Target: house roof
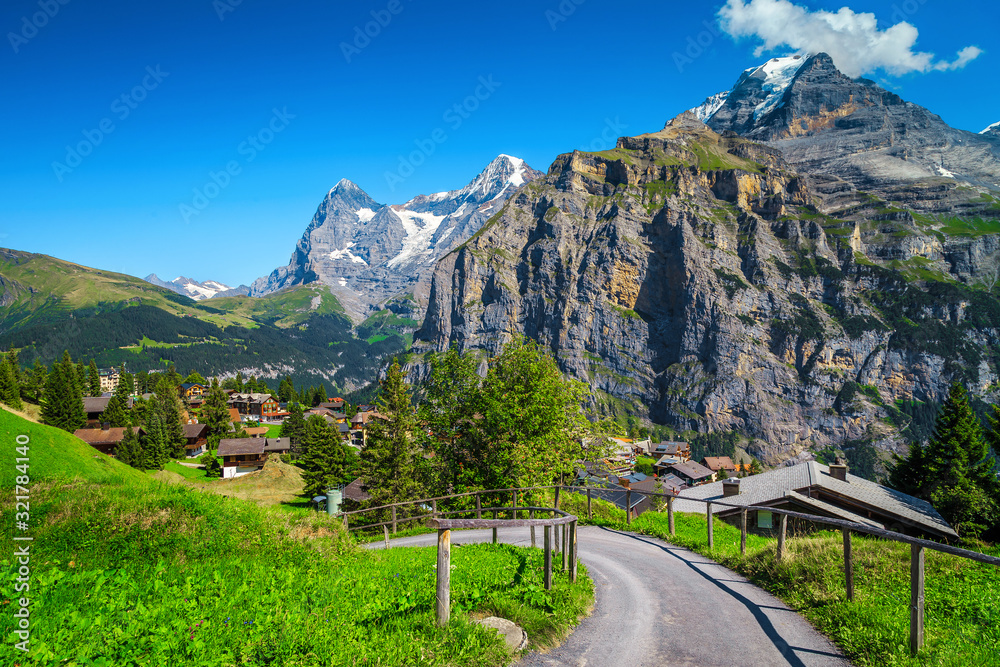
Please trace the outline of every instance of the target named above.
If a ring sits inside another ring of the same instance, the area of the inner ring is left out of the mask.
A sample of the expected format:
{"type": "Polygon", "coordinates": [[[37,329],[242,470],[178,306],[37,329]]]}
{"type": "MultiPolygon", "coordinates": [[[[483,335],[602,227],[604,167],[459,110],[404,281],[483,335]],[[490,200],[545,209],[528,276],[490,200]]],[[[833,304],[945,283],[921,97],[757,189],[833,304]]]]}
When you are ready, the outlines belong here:
{"type": "Polygon", "coordinates": [[[264,451],[269,452],[273,451],[278,452],[286,452],[290,450],[290,438],[266,438],[265,441],[264,451]]]}
{"type": "Polygon", "coordinates": [[[248,455],[255,454],[260,455],[264,453],[265,439],[257,438],[230,438],[219,440],[217,455],[221,456],[248,455]]]}
{"type": "Polygon", "coordinates": [[[242,420],[237,409],[235,408],[229,408],[230,422],[238,422],[242,420]]]}
{"type": "Polygon", "coordinates": [[[185,389],[189,389],[193,387],[200,387],[203,389],[209,388],[205,385],[200,383],[182,383],[179,388],[185,389]]]}
{"type": "Polygon", "coordinates": [[[111,399],[111,397],[105,397],[84,397],[83,400],[84,411],[87,413],[99,413],[104,411],[111,399]]]}
{"type": "Polygon", "coordinates": [[[243,429],[248,435],[252,437],[257,436],[266,436],[270,428],[265,426],[263,427],[248,427],[243,429]]]}
{"type": "Polygon", "coordinates": [[[691,449],[689,443],[677,441],[663,441],[652,445],[651,452],[658,455],[667,454],[677,454],[681,452],[687,452],[691,449]]]}
{"type": "Polygon", "coordinates": [[[665,467],[682,462],[681,458],[675,455],[663,455],[653,466],[660,467],[665,467]]]}
{"type": "Polygon", "coordinates": [[[363,502],[367,500],[372,496],[366,491],[363,479],[359,477],[345,487],[343,491],[343,498],[353,500],[359,502],[363,502]]]}
{"type": "MultiPolygon", "coordinates": [[[[114,427],[107,429],[95,428],[79,429],[74,432],[75,436],[91,445],[104,444],[117,444],[121,442],[124,437],[125,427],[114,427]]],[[[140,427],[132,427],[133,432],[140,433],[140,427]]]]}
{"type": "Polygon", "coordinates": [[[338,410],[344,407],[344,399],[335,399],[332,401],[326,402],[322,402],[316,407],[334,410],[338,410]]]}
{"type": "Polygon", "coordinates": [[[184,438],[199,438],[207,434],[208,426],[207,424],[196,423],[198,424],[183,424],[184,438]]]}
{"type": "MultiPolygon", "coordinates": [[[[675,505],[676,511],[704,513],[704,504],[699,502],[685,502],[683,498],[718,499],[734,505],[747,506],[771,503],[787,497],[787,491],[800,492],[788,498],[804,505],[802,491],[813,488],[850,499],[854,504],[866,506],[879,513],[900,518],[936,534],[956,536],[956,532],[928,502],[848,473],[846,483],[831,476],[828,467],[815,461],[809,461],[740,479],[740,494],[723,498],[722,481],[683,490],[675,505]]],[[[833,513],[825,506],[833,506],[832,503],[809,498],[816,510],[833,513]]],[[[713,504],[713,512],[728,512],[733,508],[713,504]]]]}
{"type": "Polygon", "coordinates": [[[236,402],[257,403],[261,404],[270,400],[273,400],[271,394],[267,393],[235,393],[230,396],[229,401],[231,403],[236,402]]]}
{"type": "Polygon", "coordinates": [[[722,469],[735,470],[735,465],[729,456],[710,457],[706,456],[703,460],[703,464],[710,469],[714,471],[717,471],[722,469]]]}
{"type": "MultiPolygon", "coordinates": [[[[622,509],[626,507],[627,490],[623,487],[610,484],[606,486],[596,486],[590,487],[592,497],[601,499],[611,503],[622,509]]],[[[629,509],[634,509],[641,504],[645,503],[649,503],[648,497],[640,493],[632,493],[629,509]]],[[[578,493],[586,493],[586,487],[572,487],[573,492],[578,493]]]]}
{"type": "Polygon", "coordinates": [[[673,464],[667,468],[678,472],[682,475],[695,480],[701,479],[714,475],[713,471],[706,467],[698,463],[691,461],[686,461],[673,464]]]}

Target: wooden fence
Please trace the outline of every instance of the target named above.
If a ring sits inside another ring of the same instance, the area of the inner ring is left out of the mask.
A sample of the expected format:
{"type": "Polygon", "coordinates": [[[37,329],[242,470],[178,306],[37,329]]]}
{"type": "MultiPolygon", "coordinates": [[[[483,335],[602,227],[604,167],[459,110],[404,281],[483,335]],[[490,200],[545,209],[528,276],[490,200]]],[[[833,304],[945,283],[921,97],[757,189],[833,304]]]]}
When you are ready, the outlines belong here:
{"type": "MultiPolygon", "coordinates": [[[[383,527],[386,546],[389,539],[389,525],[395,534],[400,523],[425,520],[438,531],[438,624],[447,622],[450,605],[449,593],[450,533],[452,529],[475,528],[493,528],[493,541],[497,542],[497,527],[531,527],[531,545],[535,547],[535,528],[541,526],[545,532],[545,579],[547,591],[551,586],[551,567],[552,547],[550,535],[554,538],[555,553],[559,553],[559,533],[563,532],[563,570],[569,569],[571,582],[576,580],[576,539],[578,518],[560,510],[560,493],[563,489],[578,493],[587,492],[587,519],[592,520],[592,487],[546,486],[479,491],[405,502],[342,513],[344,524],[349,530],[383,527]],[[554,508],[518,507],[518,493],[551,489],[555,492],[554,508]],[[349,526],[349,516],[387,510],[391,511],[391,520],[372,524],[349,526]],[[476,509],[438,511],[437,502],[475,496],[476,509]],[[482,494],[494,496],[512,494],[511,507],[481,507],[482,494]],[[426,507],[429,502],[430,512],[402,518],[397,517],[397,508],[414,505],[426,507]],[[440,516],[475,513],[476,519],[440,519],[440,516]],[[500,512],[511,512],[511,519],[505,520],[496,518],[500,512]],[[553,514],[549,519],[535,519],[537,512],[553,514]],[[519,520],[516,514],[522,511],[529,512],[529,519],[519,520]],[[494,519],[481,519],[484,512],[494,512],[494,519]],[[562,525],[563,531],[551,529],[562,525]],[[442,558],[448,566],[442,568],[442,558]]],[[[940,543],[844,520],[768,507],[737,505],[721,499],[708,500],[659,492],[626,489],[626,507],[631,508],[632,493],[666,499],[669,535],[675,535],[673,502],[676,498],[705,504],[707,521],[707,543],[710,550],[714,548],[713,505],[740,509],[741,554],[746,555],[747,527],[747,511],[764,510],[780,516],[776,555],[778,562],[787,556],[787,520],[791,518],[838,527],[842,531],[846,595],[848,600],[854,599],[854,583],[851,535],[855,532],[909,544],[911,548],[910,565],[911,577],[910,628],[909,648],[912,654],[916,654],[924,643],[925,550],[930,549],[1000,567],[1000,558],[940,543]]],[[[629,508],[626,512],[626,524],[631,526],[632,516],[629,508]]]]}

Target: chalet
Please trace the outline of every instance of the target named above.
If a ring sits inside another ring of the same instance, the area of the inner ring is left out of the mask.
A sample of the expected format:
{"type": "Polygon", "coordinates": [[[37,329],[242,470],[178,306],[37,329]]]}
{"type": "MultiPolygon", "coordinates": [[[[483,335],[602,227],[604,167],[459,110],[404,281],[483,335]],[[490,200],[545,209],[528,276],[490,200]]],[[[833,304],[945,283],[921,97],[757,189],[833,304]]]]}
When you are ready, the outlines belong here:
{"type": "Polygon", "coordinates": [[[733,462],[729,456],[721,456],[717,457],[704,457],[700,463],[716,473],[720,473],[719,477],[726,478],[733,476],[738,470],[737,466],[733,462]]]}
{"type": "Polygon", "coordinates": [[[672,493],[677,496],[680,492],[680,491],[688,487],[685,481],[670,472],[658,478],[660,484],[664,493],[672,493]]]}
{"type": "Polygon", "coordinates": [[[209,388],[202,384],[198,383],[183,383],[178,388],[179,395],[183,398],[188,399],[204,396],[209,388]]]}
{"type": "Polygon", "coordinates": [[[192,458],[200,456],[206,452],[208,431],[208,424],[183,424],[184,435],[186,442],[185,447],[187,457],[192,458]]]}
{"type": "Polygon", "coordinates": [[[99,375],[100,383],[102,392],[113,392],[117,386],[120,380],[120,374],[118,369],[113,368],[109,369],[99,369],[99,375]]]}
{"type": "Polygon", "coordinates": [[[241,416],[254,418],[261,420],[278,417],[281,411],[278,401],[268,393],[233,393],[228,400],[229,406],[236,409],[241,416]]]}
{"type": "Polygon", "coordinates": [[[668,441],[653,444],[649,455],[654,458],[659,458],[666,455],[676,457],[684,461],[690,460],[691,457],[690,444],[686,442],[668,441]]]}
{"type": "Polygon", "coordinates": [[[341,398],[335,398],[331,400],[326,402],[320,403],[317,407],[328,409],[335,412],[343,412],[345,405],[345,399],[341,398]]]}
{"type": "Polygon", "coordinates": [[[111,396],[103,397],[83,397],[84,410],[87,416],[87,425],[93,427],[101,427],[100,416],[103,413],[111,399],[111,396]]]}
{"type": "Polygon", "coordinates": [[[633,519],[652,507],[652,502],[649,497],[641,493],[628,494],[626,488],[618,485],[609,483],[602,486],[579,487],[571,487],[574,493],[586,494],[589,487],[592,498],[604,500],[613,504],[624,511],[627,505],[633,519]]]}
{"type": "Polygon", "coordinates": [[[266,439],[256,438],[228,438],[219,441],[217,453],[223,460],[223,478],[235,478],[259,470],[263,467],[266,457],[264,450],[266,439]]]}
{"type": "MultiPolygon", "coordinates": [[[[846,465],[822,465],[814,460],[740,479],[730,479],[683,490],[674,505],[676,511],[705,513],[705,503],[683,500],[689,498],[720,501],[737,507],[722,506],[713,503],[712,512],[724,520],[738,524],[743,506],[748,508],[748,526],[757,531],[768,533],[777,525],[777,516],[766,508],[782,509],[845,520],[916,536],[924,536],[939,539],[953,539],[958,536],[954,530],[928,502],[848,473],[846,465]]],[[[793,528],[813,530],[816,524],[792,520],[793,528]]]]}
{"type": "Polygon", "coordinates": [[[373,419],[386,420],[386,416],[374,411],[363,411],[356,414],[350,421],[351,444],[359,448],[363,448],[367,440],[367,431],[369,422],[373,419]]]}
{"type": "Polygon", "coordinates": [[[668,466],[667,470],[683,480],[688,484],[692,486],[713,482],[715,479],[715,473],[706,467],[696,462],[690,461],[685,461],[668,466]]]}
{"type": "Polygon", "coordinates": [[[658,477],[669,473],[669,469],[672,465],[683,463],[683,459],[677,456],[664,455],[653,464],[654,472],[658,477]]]}
{"type": "MultiPolygon", "coordinates": [[[[126,427],[111,427],[106,426],[99,428],[92,428],[78,429],[73,434],[102,453],[113,456],[116,448],[124,438],[126,427]]],[[[136,434],[142,434],[142,427],[131,427],[136,434]]]]}

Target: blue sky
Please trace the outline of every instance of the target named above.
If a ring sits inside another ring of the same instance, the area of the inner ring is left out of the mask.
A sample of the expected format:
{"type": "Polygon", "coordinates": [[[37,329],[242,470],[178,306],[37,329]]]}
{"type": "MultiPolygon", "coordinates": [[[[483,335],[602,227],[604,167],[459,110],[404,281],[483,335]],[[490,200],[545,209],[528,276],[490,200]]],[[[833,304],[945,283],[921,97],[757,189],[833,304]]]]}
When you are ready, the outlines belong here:
{"type": "MultiPolygon", "coordinates": [[[[422,3],[417,0],[344,1],[208,0],[151,1],[11,0],[0,9],[3,155],[0,159],[0,246],[43,253],[94,267],[132,274],[247,283],[285,263],[323,196],[341,178],[350,178],[381,203],[400,203],[417,194],[463,187],[498,153],[512,153],[543,172],[558,154],[576,149],[611,148],[617,136],[658,130],[668,119],[734,83],[742,69],[796,50],[786,43],[755,55],[768,26],[753,27],[763,14],[746,19],[738,42],[718,28],[717,4],[590,0],[422,3]],[[400,166],[416,150],[415,164],[400,166]]],[[[899,73],[904,55],[865,74],[909,100],[929,108],[955,127],[977,131],[1000,119],[998,8],[993,2],[900,1],[893,4],[854,0],[852,12],[874,12],[880,32],[904,20],[920,32],[915,45],[901,44],[901,51],[933,53],[941,68],[899,73]],[[943,70],[960,49],[973,46],[983,51],[960,69],[943,70]]],[[[844,3],[766,1],[768,11],[800,11],[807,16],[792,45],[825,39],[809,21],[820,11],[838,11],[844,3]]]]}

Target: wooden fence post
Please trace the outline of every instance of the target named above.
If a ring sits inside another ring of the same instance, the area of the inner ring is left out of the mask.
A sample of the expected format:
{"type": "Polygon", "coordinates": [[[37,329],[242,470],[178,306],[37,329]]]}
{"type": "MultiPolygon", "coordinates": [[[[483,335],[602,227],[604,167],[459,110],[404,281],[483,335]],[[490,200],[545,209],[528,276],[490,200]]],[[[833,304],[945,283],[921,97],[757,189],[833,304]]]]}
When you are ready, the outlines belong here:
{"type": "Polygon", "coordinates": [[[390,545],[389,544],[389,531],[387,526],[383,525],[384,533],[384,540],[385,548],[388,549],[390,545]]]}
{"type": "Polygon", "coordinates": [[[569,563],[569,553],[571,546],[569,538],[569,524],[567,523],[562,525],[563,540],[562,561],[562,571],[567,571],[569,563]]]}
{"type": "Polygon", "coordinates": [[[674,537],[675,534],[675,527],[673,506],[674,498],[669,496],[667,503],[668,513],[668,520],[669,534],[674,537]]]}
{"type": "Polygon", "coordinates": [[[741,555],[746,556],[747,528],[747,511],[745,508],[741,510],[741,540],[740,545],[741,555]]]}
{"type": "Polygon", "coordinates": [[[707,526],[708,548],[711,551],[714,547],[714,534],[712,516],[712,502],[706,503],[707,526]]]}
{"type": "Polygon", "coordinates": [[[432,504],[432,517],[436,517],[437,515],[437,501],[433,499],[432,504]]]}
{"type": "Polygon", "coordinates": [[[626,523],[629,527],[631,524],[631,490],[626,488],[626,523]]]}
{"type": "Polygon", "coordinates": [[[481,520],[481,498],[479,493],[477,492],[475,496],[476,502],[476,518],[481,520]]]}
{"type": "Polygon", "coordinates": [[[782,561],[785,555],[786,546],[785,545],[787,525],[787,515],[781,514],[777,548],[777,560],[782,561]]]}
{"type": "Polygon", "coordinates": [[[910,617],[910,653],[915,656],[922,647],[924,642],[924,606],[925,598],[924,587],[925,579],[924,575],[925,553],[925,548],[916,544],[911,544],[911,594],[910,617]]]}
{"type": "Polygon", "coordinates": [[[343,517],[343,525],[345,530],[349,530],[349,522],[348,515],[344,514],[343,517]]]}
{"type": "Polygon", "coordinates": [[[513,499],[513,504],[512,519],[517,520],[517,491],[516,489],[512,491],[513,499]]]}
{"type": "Polygon", "coordinates": [[[851,531],[847,528],[842,528],[843,536],[844,558],[845,578],[846,596],[848,601],[852,601],[854,597],[854,582],[853,571],[851,531]]]}
{"type": "Polygon", "coordinates": [[[552,526],[546,525],[543,530],[544,536],[544,586],[545,590],[551,590],[552,586],[552,534],[552,526]]]}
{"type": "MultiPolygon", "coordinates": [[[[553,526],[553,547],[554,553],[558,554],[560,551],[560,530],[558,526],[553,526]]],[[[554,512],[553,514],[553,519],[557,516],[554,512]]]]}
{"type": "MultiPolygon", "coordinates": [[[[492,529],[492,540],[493,544],[498,544],[498,529],[495,524],[492,529]]],[[[498,520],[498,510],[494,509],[494,521],[498,520]]]]}
{"type": "MultiPolygon", "coordinates": [[[[534,524],[530,528],[531,547],[534,548],[536,547],[536,530],[534,524]]],[[[529,514],[529,519],[534,520],[535,518],[535,511],[530,509],[529,514]]]]}
{"type": "Polygon", "coordinates": [[[450,616],[450,529],[438,529],[437,575],[436,603],[437,613],[437,626],[443,626],[448,623],[450,616]]]}
{"type": "Polygon", "coordinates": [[[592,520],[592,511],[591,507],[592,497],[592,490],[588,486],[587,491],[587,514],[588,520],[592,520]]]}
{"type": "Polygon", "coordinates": [[[392,533],[395,535],[397,532],[397,511],[395,505],[391,509],[392,533]]]}
{"type": "Polygon", "coordinates": [[[577,521],[574,520],[570,526],[570,548],[571,552],[570,559],[570,571],[569,569],[570,582],[575,582],[577,577],[577,521]]]}
{"type": "Polygon", "coordinates": [[[560,493],[561,487],[557,486],[555,490],[555,509],[560,509],[560,493]]]}

